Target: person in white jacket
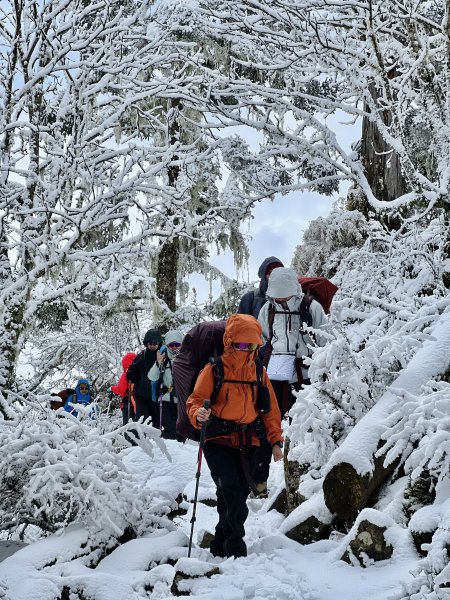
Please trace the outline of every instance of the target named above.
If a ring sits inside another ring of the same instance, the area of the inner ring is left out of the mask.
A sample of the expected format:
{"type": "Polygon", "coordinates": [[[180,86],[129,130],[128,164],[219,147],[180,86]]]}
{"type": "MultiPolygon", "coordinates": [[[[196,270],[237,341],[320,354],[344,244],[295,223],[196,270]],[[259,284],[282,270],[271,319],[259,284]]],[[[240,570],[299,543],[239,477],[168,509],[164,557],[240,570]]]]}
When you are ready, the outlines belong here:
{"type": "MultiPolygon", "coordinates": [[[[261,309],[258,318],[262,328],[263,339],[266,344],[265,351],[265,362],[268,374],[276,395],[282,416],[286,414],[296,400],[292,389],[300,389],[302,385],[309,383],[308,369],[303,360],[312,355],[314,346],[324,346],[326,339],[318,330],[325,330],[327,322],[325,313],[320,303],[314,300],[303,301],[304,295],[296,273],[291,268],[277,267],[271,273],[266,293],[267,301],[261,309]],[[313,333],[307,331],[311,328],[317,331],[313,333]]],[[[254,479],[261,496],[267,495],[267,484],[271,455],[262,439],[254,479]]]]}
{"type": "MultiPolygon", "coordinates": [[[[313,299],[307,306],[302,302],[304,295],[296,273],[291,268],[279,267],[272,271],[266,295],[269,301],[262,307],[259,317],[265,342],[270,342],[273,358],[277,355],[293,356],[300,360],[311,356],[313,348],[317,345],[321,346],[325,344],[325,337],[320,335],[319,329],[325,330],[327,322],[326,316],[320,303],[313,299]],[[307,332],[308,327],[315,330],[314,337],[307,332]],[[273,316],[273,322],[271,325],[271,309],[273,316]]],[[[308,383],[308,370],[306,364],[302,366],[300,383],[308,383]]],[[[295,368],[287,381],[291,384],[297,383],[300,379],[295,368]]],[[[270,360],[268,371],[270,377],[270,360]]]]}
{"type": "Polygon", "coordinates": [[[171,330],[165,336],[165,345],[160,348],[157,353],[156,361],[148,373],[148,378],[153,382],[158,384],[154,389],[158,390],[153,400],[160,403],[160,407],[161,437],[168,439],[180,439],[176,432],[176,424],[178,412],[178,404],[173,383],[172,368],[172,362],[180,350],[183,339],[183,335],[179,331],[171,330]]]}

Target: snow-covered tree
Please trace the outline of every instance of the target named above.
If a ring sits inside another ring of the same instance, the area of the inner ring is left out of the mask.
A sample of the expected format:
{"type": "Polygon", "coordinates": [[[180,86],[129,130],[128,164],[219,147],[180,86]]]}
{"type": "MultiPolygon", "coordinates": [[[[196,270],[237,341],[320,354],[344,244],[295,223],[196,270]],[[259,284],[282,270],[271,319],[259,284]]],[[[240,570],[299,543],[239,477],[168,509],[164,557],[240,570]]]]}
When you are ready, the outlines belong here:
{"type": "Polygon", "coordinates": [[[230,2],[199,2],[199,12],[213,35],[226,40],[233,78],[223,78],[221,90],[214,95],[218,109],[228,123],[247,125],[259,132],[264,140],[256,154],[244,149],[234,158],[235,171],[248,195],[307,188],[332,191],[341,179],[352,181],[371,210],[401,210],[402,216],[413,216],[413,204],[426,211],[441,204],[448,211],[448,177],[447,168],[449,148],[448,79],[448,2],[407,2],[401,3],[371,0],[367,3],[267,0],[230,2]],[[405,183],[398,186],[398,195],[389,194],[389,202],[381,197],[364,162],[368,154],[345,149],[335,131],[336,122],[341,130],[362,117],[369,122],[399,165],[399,172],[405,183]],[[263,174],[258,168],[267,160],[273,168],[263,174]],[[245,170],[239,171],[236,161],[247,164],[245,170]]]}
{"type": "MultiPolygon", "coordinates": [[[[177,111],[175,105],[166,111],[166,122],[161,122],[160,112],[144,101],[155,96],[169,104],[181,96],[188,107],[182,116],[188,124],[198,119],[190,105],[197,96],[190,88],[199,76],[194,71],[186,78],[182,74],[185,43],[171,33],[169,23],[160,22],[152,2],[122,4],[118,2],[102,2],[91,7],[78,0],[67,3],[56,0],[45,4],[21,2],[2,6],[1,100],[0,247],[1,308],[0,333],[0,385],[5,391],[15,388],[17,358],[32,328],[43,323],[63,326],[73,313],[98,320],[132,310],[150,310],[159,303],[150,265],[160,251],[159,241],[185,238],[195,241],[211,236],[211,227],[235,223],[242,206],[211,201],[201,205],[207,193],[198,193],[195,203],[189,190],[200,186],[199,170],[209,171],[200,165],[212,160],[212,150],[201,138],[187,142],[170,135],[161,141],[161,130],[166,132],[177,111]],[[169,169],[179,169],[176,187],[167,184],[169,169]],[[178,67],[181,80],[175,75],[178,67]]],[[[69,341],[78,336],[73,317],[65,331],[69,341]]],[[[80,325],[80,344],[85,336],[88,319],[80,325]]],[[[11,414],[2,395],[1,404],[3,414],[11,414]]],[[[170,281],[176,279],[176,273],[165,274],[170,281]]]]}

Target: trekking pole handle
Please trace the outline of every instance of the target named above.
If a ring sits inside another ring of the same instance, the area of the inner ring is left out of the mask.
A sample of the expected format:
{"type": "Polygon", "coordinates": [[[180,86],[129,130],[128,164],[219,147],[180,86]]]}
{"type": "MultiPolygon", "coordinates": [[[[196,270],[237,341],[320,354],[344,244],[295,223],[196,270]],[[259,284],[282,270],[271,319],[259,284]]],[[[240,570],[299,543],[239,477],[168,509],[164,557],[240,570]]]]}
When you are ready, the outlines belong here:
{"type": "MultiPolygon", "coordinates": [[[[200,449],[202,449],[205,441],[206,435],[206,429],[209,422],[209,420],[208,420],[202,423],[202,425],[200,435],[200,449]]],[[[210,408],[210,400],[209,399],[205,400],[204,399],[203,408],[207,410],[210,408]]]]}

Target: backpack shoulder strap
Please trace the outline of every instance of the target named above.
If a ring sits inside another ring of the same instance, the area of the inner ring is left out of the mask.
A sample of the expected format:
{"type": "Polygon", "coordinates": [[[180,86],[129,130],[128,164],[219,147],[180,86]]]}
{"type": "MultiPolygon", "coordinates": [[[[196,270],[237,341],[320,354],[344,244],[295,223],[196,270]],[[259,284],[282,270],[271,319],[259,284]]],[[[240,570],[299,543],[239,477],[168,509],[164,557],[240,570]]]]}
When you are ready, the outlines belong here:
{"type": "Polygon", "coordinates": [[[213,392],[211,396],[211,402],[214,402],[224,382],[236,384],[247,384],[253,386],[257,385],[258,386],[262,384],[263,370],[263,362],[258,358],[255,359],[257,381],[249,381],[241,380],[225,379],[223,363],[220,356],[216,358],[210,358],[209,361],[212,366],[212,371],[214,379],[214,385],[213,392]]]}
{"type": "Polygon", "coordinates": [[[222,360],[220,355],[214,357],[210,357],[209,362],[212,366],[212,372],[214,381],[214,385],[210,400],[212,404],[215,400],[222,386],[224,379],[224,369],[222,360]]]}
{"type": "Polygon", "coordinates": [[[275,315],[276,310],[274,305],[271,301],[269,304],[268,313],[268,320],[269,338],[268,343],[271,344],[271,341],[273,337],[273,326],[275,315]]]}
{"type": "Polygon", "coordinates": [[[276,311],[273,303],[269,301],[268,312],[268,339],[266,343],[265,348],[263,360],[263,365],[267,367],[273,350],[272,341],[274,333],[273,329],[273,325],[276,311]]]}
{"type": "Polygon", "coordinates": [[[164,360],[160,366],[160,374],[161,378],[167,368],[171,371],[172,371],[172,362],[168,356],[166,355],[165,359],[164,360]]]}
{"type": "Polygon", "coordinates": [[[314,300],[314,296],[307,291],[303,297],[299,308],[299,312],[302,323],[306,323],[310,328],[312,325],[312,316],[310,310],[310,306],[313,300],[314,300]]]}
{"type": "Polygon", "coordinates": [[[263,364],[262,360],[258,357],[257,356],[254,360],[256,368],[256,373],[258,386],[262,385],[263,377],[263,364]]]}
{"type": "Polygon", "coordinates": [[[265,298],[262,295],[259,289],[253,291],[252,311],[251,315],[252,314],[255,314],[254,313],[259,301],[262,299],[264,302],[265,298]]]}

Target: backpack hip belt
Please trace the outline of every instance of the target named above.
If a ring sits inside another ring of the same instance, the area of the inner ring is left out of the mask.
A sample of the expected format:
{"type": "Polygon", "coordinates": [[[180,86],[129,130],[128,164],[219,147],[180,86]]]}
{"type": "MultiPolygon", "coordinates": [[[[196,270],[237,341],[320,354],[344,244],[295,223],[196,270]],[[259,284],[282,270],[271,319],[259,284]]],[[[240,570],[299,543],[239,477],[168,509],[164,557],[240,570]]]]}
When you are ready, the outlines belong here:
{"type": "Polygon", "coordinates": [[[211,418],[206,430],[206,438],[209,439],[237,432],[241,434],[242,433],[250,434],[250,443],[247,445],[251,445],[251,434],[255,433],[259,439],[264,436],[265,432],[261,435],[264,429],[264,425],[259,417],[249,424],[242,424],[232,420],[227,420],[213,415],[211,418]]]}

